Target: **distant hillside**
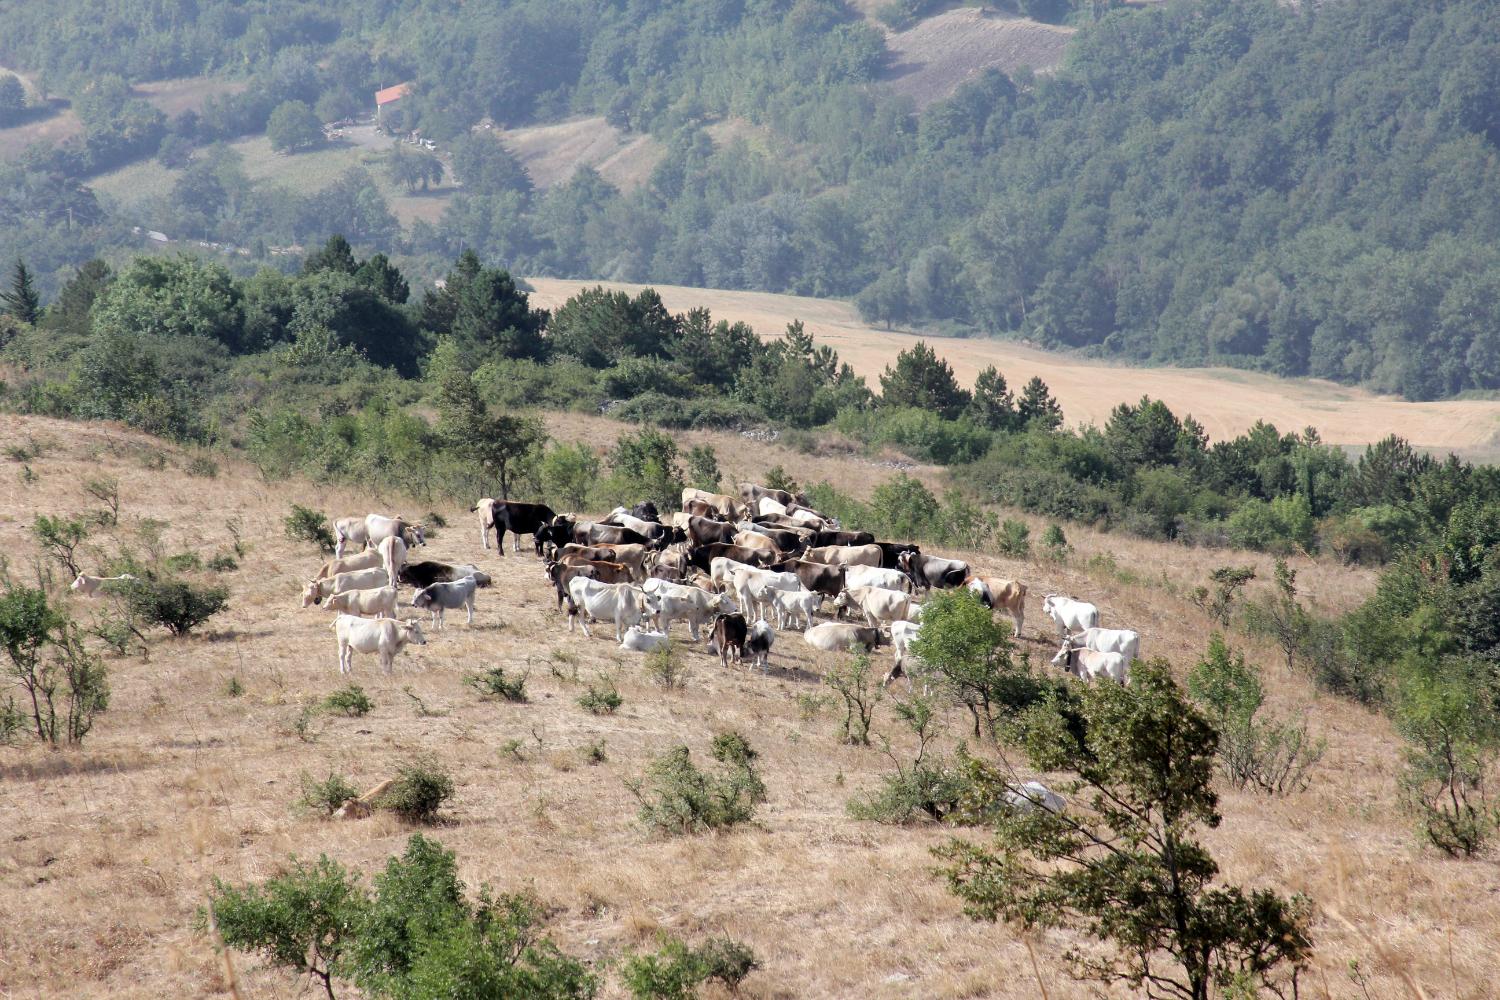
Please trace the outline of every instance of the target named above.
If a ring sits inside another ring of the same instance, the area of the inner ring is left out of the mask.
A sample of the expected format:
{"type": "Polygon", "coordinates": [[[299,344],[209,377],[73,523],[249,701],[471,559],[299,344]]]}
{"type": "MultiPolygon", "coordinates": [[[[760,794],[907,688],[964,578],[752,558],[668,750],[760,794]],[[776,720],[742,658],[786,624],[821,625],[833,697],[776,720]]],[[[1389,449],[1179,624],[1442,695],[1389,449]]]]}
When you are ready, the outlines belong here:
{"type": "Polygon", "coordinates": [[[1057,69],[1075,29],[1045,24],[1024,18],[1001,16],[980,8],[957,8],[922,21],[907,30],[889,35],[886,44],[892,55],[884,76],[896,92],[912,99],[919,109],[952,96],[959,88],[989,68],[1011,74],[1024,67],[1041,73],[1057,69]]]}
{"type": "Polygon", "coordinates": [[[606,181],[622,191],[631,191],[645,182],[652,169],[664,154],[661,144],[648,135],[631,135],[609,124],[600,116],[552,124],[497,131],[496,136],[516,154],[538,188],[545,189],[568,180],[580,165],[594,167],[606,181]]]}

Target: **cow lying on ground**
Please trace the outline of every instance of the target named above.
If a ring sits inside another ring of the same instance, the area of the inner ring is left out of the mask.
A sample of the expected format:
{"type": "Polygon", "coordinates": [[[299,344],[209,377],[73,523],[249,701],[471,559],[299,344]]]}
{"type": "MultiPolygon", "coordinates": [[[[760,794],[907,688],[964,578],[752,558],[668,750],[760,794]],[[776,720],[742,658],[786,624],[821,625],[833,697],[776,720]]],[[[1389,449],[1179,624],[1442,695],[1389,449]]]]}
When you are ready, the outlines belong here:
{"type": "Polygon", "coordinates": [[[377,654],[384,673],[391,673],[395,656],[408,644],[425,645],[426,641],[418,621],[405,622],[395,618],[365,619],[341,613],[335,620],[332,626],[338,639],[340,671],[344,675],[352,671],[352,653],[377,654]]]}
{"type": "Polygon", "coordinates": [[[395,588],[387,586],[378,588],[346,591],[331,595],[326,599],[325,608],[331,611],[364,617],[371,616],[378,618],[397,618],[397,592],[395,588]]]}
{"type": "Polygon", "coordinates": [[[670,640],[665,632],[643,630],[638,626],[632,626],[626,633],[620,644],[622,648],[634,651],[649,652],[667,644],[670,640]]]}
{"type": "Polygon", "coordinates": [[[465,607],[467,614],[466,624],[472,624],[474,612],[474,599],[478,584],[472,576],[457,581],[432,584],[416,592],[412,600],[412,607],[430,611],[435,629],[443,630],[446,611],[465,607]]]}
{"type": "Polygon", "coordinates": [[[480,588],[491,586],[491,576],[470,564],[451,564],[435,561],[422,561],[404,565],[398,575],[401,584],[420,589],[439,582],[450,582],[472,576],[480,588]]]}
{"type": "Polygon", "coordinates": [[[1029,812],[1039,808],[1055,814],[1060,813],[1066,808],[1066,800],[1060,795],[1038,781],[1029,781],[1017,787],[1007,790],[1003,798],[1012,809],[1024,812],[1029,812]]]}
{"type": "Polygon", "coordinates": [[[866,652],[876,649],[881,645],[882,634],[879,628],[832,622],[828,622],[811,627],[803,632],[803,637],[809,646],[825,652],[846,651],[866,652]]]}
{"type": "Polygon", "coordinates": [[[87,598],[94,598],[105,584],[119,582],[134,581],[138,578],[128,573],[110,577],[89,576],[80,572],[70,585],[70,590],[77,595],[87,598]]]}

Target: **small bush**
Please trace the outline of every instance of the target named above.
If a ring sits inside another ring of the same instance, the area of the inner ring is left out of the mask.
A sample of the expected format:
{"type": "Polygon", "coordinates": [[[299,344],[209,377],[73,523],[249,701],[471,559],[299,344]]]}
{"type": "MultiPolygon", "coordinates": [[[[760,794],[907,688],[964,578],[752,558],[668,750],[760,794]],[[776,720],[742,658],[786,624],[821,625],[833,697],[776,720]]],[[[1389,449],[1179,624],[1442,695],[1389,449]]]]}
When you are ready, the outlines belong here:
{"type": "Polygon", "coordinates": [[[1043,556],[1055,562],[1065,561],[1071,553],[1071,547],[1061,526],[1052,523],[1044,532],[1040,541],[1043,556]]]}
{"type": "Polygon", "coordinates": [[[244,686],[237,676],[231,676],[225,687],[225,693],[227,697],[234,698],[241,696],[244,692],[244,686]]]}
{"type": "Polygon", "coordinates": [[[330,773],[327,778],[320,781],[313,779],[304,771],[300,776],[302,792],[296,804],[299,809],[329,817],[350,799],[358,797],[360,791],[341,775],[330,773]]]}
{"type": "Polygon", "coordinates": [[[1000,554],[1013,558],[1022,559],[1029,558],[1031,554],[1030,527],[1023,522],[1007,519],[1000,525],[1000,532],[996,540],[996,548],[1000,554]]]}
{"type": "Polygon", "coordinates": [[[646,653],[644,658],[643,667],[648,677],[661,687],[668,689],[680,689],[684,687],[691,668],[682,658],[675,643],[669,641],[646,653]]]}
{"type": "Polygon", "coordinates": [[[375,706],[374,702],[368,697],[359,685],[351,684],[330,694],[323,702],[324,707],[331,712],[338,712],[350,717],[361,717],[369,713],[375,706]]]}
{"type": "Polygon", "coordinates": [[[408,821],[427,824],[435,821],[438,811],[454,794],[454,784],[450,776],[432,758],[416,758],[400,766],[394,783],[381,797],[377,805],[390,809],[408,821]]]}
{"type": "Polygon", "coordinates": [[[8,695],[5,702],[0,704],[0,745],[8,745],[25,729],[29,721],[27,717],[16,705],[14,697],[8,695]]]}
{"type": "Polygon", "coordinates": [[[613,714],[623,703],[623,699],[611,681],[604,680],[600,685],[589,684],[586,692],[577,699],[578,705],[593,714],[598,715],[613,714]]]}
{"type": "Polygon", "coordinates": [[[119,485],[118,480],[112,477],[101,477],[85,482],[85,491],[104,505],[104,509],[97,514],[96,518],[103,527],[117,525],[120,506],[119,485]]]}
{"type": "Polygon", "coordinates": [[[201,478],[217,478],[219,467],[216,461],[206,455],[199,454],[192,457],[184,468],[188,475],[201,478]]]}
{"type": "Polygon", "coordinates": [[[336,540],[325,517],[321,513],[294,503],[290,513],[283,519],[284,529],[287,537],[295,541],[303,541],[315,544],[326,554],[332,554],[336,548],[336,540]]]}
{"type": "Polygon", "coordinates": [[[605,739],[601,738],[590,742],[580,748],[580,754],[586,764],[595,765],[607,762],[608,758],[605,739]]]}
{"type": "Polygon", "coordinates": [[[206,565],[209,570],[218,573],[238,571],[239,565],[234,556],[225,553],[217,555],[208,561],[206,565]]]}
{"type": "Polygon", "coordinates": [[[482,700],[501,700],[518,703],[526,703],[525,685],[528,678],[527,673],[520,676],[507,676],[502,666],[495,666],[481,673],[466,675],[463,679],[464,683],[475,689],[482,700]]]}
{"type": "Polygon", "coordinates": [[[181,581],[137,581],[129,586],[128,597],[129,607],[136,620],[148,625],[159,625],[166,628],[175,638],[187,635],[214,615],[228,609],[228,590],[224,586],[200,587],[181,581]]]}
{"type": "Polygon", "coordinates": [[[692,762],[689,747],[679,746],[652,761],[644,780],[628,786],[640,804],[639,817],[649,827],[669,834],[682,834],[728,827],[751,820],[757,805],[765,800],[766,791],[754,762],[757,755],[743,736],[736,732],[727,732],[715,737],[710,753],[721,766],[715,774],[701,770],[692,762]]]}
{"type": "Polygon", "coordinates": [[[201,557],[195,552],[183,552],[169,557],[165,562],[167,569],[174,573],[178,573],[199,571],[203,569],[203,563],[201,557]]]}
{"type": "Polygon", "coordinates": [[[88,527],[80,520],[38,514],[32,529],[33,536],[45,554],[55,561],[68,572],[70,578],[77,576],[81,570],[78,560],[78,550],[87,539],[88,527]]]}
{"type": "Polygon", "coordinates": [[[884,696],[884,692],[873,672],[871,660],[867,654],[861,654],[849,659],[844,659],[824,673],[823,682],[835,692],[843,702],[843,713],[839,733],[841,742],[857,746],[869,746],[871,725],[876,708],[884,696]]]}
{"type": "Polygon", "coordinates": [[[743,980],[760,965],[752,950],[742,943],[728,937],[712,939],[696,949],[663,932],[658,937],[659,949],[654,953],[628,955],[621,967],[622,981],[635,1000],[689,1000],[697,996],[698,985],[711,981],[721,982],[730,993],[737,995],[743,980]]]}

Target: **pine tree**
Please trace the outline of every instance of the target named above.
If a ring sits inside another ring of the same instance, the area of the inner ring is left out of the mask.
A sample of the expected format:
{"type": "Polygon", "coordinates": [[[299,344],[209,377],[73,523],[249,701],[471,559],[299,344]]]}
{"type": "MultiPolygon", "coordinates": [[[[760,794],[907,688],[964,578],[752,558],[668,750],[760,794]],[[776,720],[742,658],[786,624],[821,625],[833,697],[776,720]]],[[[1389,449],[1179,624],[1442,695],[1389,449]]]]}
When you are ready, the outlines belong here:
{"type": "Polygon", "coordinates": [[[1049,389],[1039,376],[1034,376],[1023,389],[1022,394],[1017,403],[1017,411],[1020,422],[1025,426],[1037,425],[1048,430],[1056,430],[1062,426],[1063,416],[1061,406],[1051,394],[1049,389]]]}
{"type": "Polygon", "coordinates": [[[993,366],[989,366],[980,373],[976,380],[968,413],[977,424],[991,430],[1012,430],[1019,423],[1013,393],[1009,390],[1005,377],[993,366]]]}
{"type": "Polygon", "coordinates": [[[10,290],[0,293],[0,299],[6,312],[25,324],[34,325],[41,316],[41,302],[30,272],[18,257],[13,269],[10,290]]]}
{"type": "Polygon", "coordinates": [[[894,369],[889,366],[881,376],[882,400],[888,406],[917,408],[935,413],[945,419],[956,419],[970,402],[970,395],[958,385],[950,364],[937,356],[934,350],[919,340],[912,348],[899,354],[894,369]]]}

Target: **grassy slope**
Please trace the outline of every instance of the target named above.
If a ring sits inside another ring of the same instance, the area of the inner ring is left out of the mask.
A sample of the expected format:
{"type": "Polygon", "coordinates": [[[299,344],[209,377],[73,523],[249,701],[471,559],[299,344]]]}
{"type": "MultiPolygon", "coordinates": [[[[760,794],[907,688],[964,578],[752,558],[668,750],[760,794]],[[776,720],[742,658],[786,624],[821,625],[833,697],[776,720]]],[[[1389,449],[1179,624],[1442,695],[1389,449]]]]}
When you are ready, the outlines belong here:
{"type": "MultiPolygon", "coordinates": [[[[960,381],[968,386],[983,367],[996,364],[1016,391],[1034,374],[1043,378],[1060,401],[1070,422],[1103,424],[1116,404],[1137,401],[1143,394],[1164,400],[1180,415],[1192,413],[1215,439],[1242,433],[1258,420],[1267,419],[1286,432],[1315,426],[1329,443],[1360,445],[1396,432],[1422,447],[1456,451],[1487,459],[1500,453],[1500,400],[1464,400],[1412,403],[1318,380],[1282,378],[1234,369],[1135,368],[1038,350],[1000,339],[932,339],[936,351],[951,363],[960,381]]],[[[878,330],[864,323],[848,302],[804,297],[656,285],[668,307],[675,312],[706,305],[717,319],[744,320],[764,336],[778,335],[790,320],[802,318],[809,332],[832,347],[877,389],[879,374],[914,340],[911,332],[878,330]]],[[[552,308],[594,281],[530,278],[538,304],[552,308]]],[[[646,286],[604,282],[610,287],[635,291],[646,286]]]]}
{"type": "MultiPolygon", "coordinates": [[[[369,787],[414,752],[435,753],[459,780],[450,824],[432,832],[458,853],[464,879],[507,889],[532,887],[557,908],[556,931],[566,947],[597,958],[649,942],[659,927],[692,937],[724,932],[749,940],[766,965],[747,985],[747,997],[1035,997],[1023,943],[1008,929],[970,923],[927,871],[941,829],[892,829],[847,819],[843,802],[886,768],[879,752],[838,746],[829,714],[803,719],[795,698],[818,693],[819,664],[795,635],[780,636],[770,677],[723,671],[696,648],[686,652],[693,671],[685,692],[663,693],[608,638],[566,634],[533,557],[479,552],[466,508],[443,505],[450,524],[422,555],[474,559],[497,576],[472,629],[459,623],[403,658],[390,678],[359,657],[353,675],[378,704],[366,719],[327,719],[317,743],[302,743],[288,731],[301,706],[341,686],[325,613],[298,610],[297,585],[319,563],[316,553],[282,538],[279,521],[293,498],[333,512],[427,509],[406,498],[262,480],[241,462],[225,461],[218,479],[187,478],[185,456],[146,438],[93,425],[14,417],[0,426],[0,448],[32,435],[46,444],[35,485],[22,488],[13,462],[0,467],[0,543],[26,576],[35,556],[25,530],[36,513],[89,510],[80,479],[103,472],[119,477],[125,505],[120,535],[134,546],[140,517],[166,520],[165,552],[225,550],[234,517],[251,548],[242,571],[228,576],[233,606],[203,637],[153,641],[150,658],[111,661],[114,702],[84,750],[52,755],[33,747],[0,750],[0,811],[9,832],[0,851],[0,986],[8,995],[145,997],[223,994],[222,966],[189,926],[212,877],[258,880],[284,869],[287,855],[327,852],[369,875],[412,832],[388,816],[334,824],[292,814],[298,772],[340,771],[369,787]],[[720,836],[659,840],[639,829],[624,781],[639,775],[651,755],[682,741],[702,755],[711,734],[728,726],[745,730],[763,755],[770,798],[752,827],[720,836]],[[530,672],[529,705],[481,704],[459,680],[462,672],[498,663],[530,672]],[[626,702],[616,717],[594,718],[572,704],[580,685],[552,676],[576,668],[581,678],[614,675],[626,702]],[[586,767],[578,749],[604,738],[609,762],[586,767]],[[498,752],[507,739],[521,740],[527,759],[517,763],[498,752]],[[443,715],[418,718],[404,686],[443,715]],[[144,456],[166,450],[169,469],[149,472],[144,456]],[[246,687],[237,700],[223,693],[231,675],[246,687]]],[[[1309,791],[1280,801],[1226,793],[1224,826],[1210,837],[1230,878],[1308,892],[1320,907],[1315,996],[1359,996],[1345,970],[1357,959],[1374,996],[1400,996],[1402,974],[1446,995],[1479,998],[1500,973],[1500,901],[1473,888],[1492,869],[1440,860],[1415,848],[1394,800],[1398,747],[1383,719],[1312,693],[1300,679],[1271,668],[1264,675],[1277,711],[1307,709],[1332,746],[1309,791]]],[[[1029,581],[1032,630],[1046,589],[1066,589],[1098,599],[1109,621],[1139,626],[1149,651],[1189,663],[1207,632],[1202,616],[1168,591],[1196,581],[1206,562],[1200,553],[1075,531],[1076,560],[1062,567],[980,557],[978,566],[1029,581]],[[1151,580],[1091,577],[1080,566],[1101,551],[1151,580]]],[[[1371,577],[1308,563],[1301,576],[1325,610],[1350,606],[1371,577]]],[[[803,458],[796,471],[864,493],[883,473],[855,457],[803,458]]],[[[792,458],[784,449],[704,433],[739,474],[792,458]]],[[[1087,996],[1059,971],[1069,936],[1051,932],[1033,941],[1051,997],[1087,996]]],[[[242,996],[301,996],[306,986],[241,955],[242,996]]],[[[552,421],[555,434],[603,444],[619,429],[603,420],[565,415],[552,421]]]]}

